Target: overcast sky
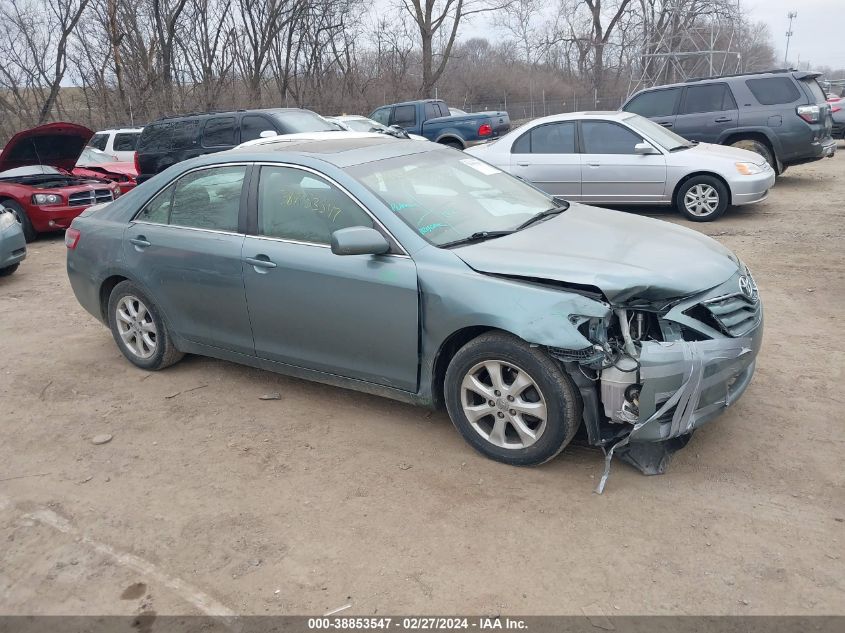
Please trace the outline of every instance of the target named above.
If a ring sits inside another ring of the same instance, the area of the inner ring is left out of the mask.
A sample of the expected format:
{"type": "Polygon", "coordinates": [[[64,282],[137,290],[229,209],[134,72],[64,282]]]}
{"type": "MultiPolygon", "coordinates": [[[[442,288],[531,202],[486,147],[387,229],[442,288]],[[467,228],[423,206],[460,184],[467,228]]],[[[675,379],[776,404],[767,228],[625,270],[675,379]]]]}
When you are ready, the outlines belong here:
{"type": "MultiPolygon", "coordinates": [[[[741,0],[753,21],[762,21],[768,24],[775,48],[778,66],[782,65],[786,39],[785,35],[788,23],[787,14],[791,11],[797,11],[798,15],[793,24],[788,60],[794,65],[800,60],[801,68],[805,68],[808,60],[813,67],[826,65],[835,68],[845,68],[845,0],[741,0]]],[[[478,17],[463,29],[463,37],[490,37],[490,28],[486,17],[478,17]]]]}

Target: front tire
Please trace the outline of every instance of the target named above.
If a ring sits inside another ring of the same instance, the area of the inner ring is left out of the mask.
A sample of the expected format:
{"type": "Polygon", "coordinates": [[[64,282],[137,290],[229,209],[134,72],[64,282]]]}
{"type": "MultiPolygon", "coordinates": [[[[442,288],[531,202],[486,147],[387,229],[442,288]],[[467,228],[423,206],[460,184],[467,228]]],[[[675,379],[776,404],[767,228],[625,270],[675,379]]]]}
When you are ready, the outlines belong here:
{"type": "Polygon", "coordinates": [[[14,264],[0,269],[0,277],[8,276],[14,273],[19,267],[19,262],[14,264]]]}
{"type": "Polygon", "coordinates": [[[500,332],[490,332],[470,341],[455,354],[446,372],[444,390],[447,409],[453,423],[471,446],[490,459],[513,465],[535,465],[543,463],[557,456],[572,439],[581,421],[582,403],[575,385],[560,365],[544,353],[512,335],[500,332]]]}
{"type": "Polygon", "coordinates": [[[703,175],[691,178],[683,183],[676,192],[675,203],[676,209],[682,213],[687,219],[697,222],[704,222],[716,220],[723,215],[728,206],[729,194],[726,186],[718,179],[712,176],[703,175]]]}
{"type": "Polygon", "coordinates": [[[115,286],[109,298],[108,309],[109,325],[116,343],[125,357],[137,367],[152,371],[163,369],[177,362],[184,356],[176,349],[164,322],[156,306],[139,287],[129,281],[123,281],[115,286]]]}
{"type": "Polygon", "coordinates": [[[7,200],[2,203],[3,206],[14,214],[18,221],[21,225],[24,236],[27,243],[34,241],[38,235],[26,213],[20,205],[13,201],[7,200]]]}

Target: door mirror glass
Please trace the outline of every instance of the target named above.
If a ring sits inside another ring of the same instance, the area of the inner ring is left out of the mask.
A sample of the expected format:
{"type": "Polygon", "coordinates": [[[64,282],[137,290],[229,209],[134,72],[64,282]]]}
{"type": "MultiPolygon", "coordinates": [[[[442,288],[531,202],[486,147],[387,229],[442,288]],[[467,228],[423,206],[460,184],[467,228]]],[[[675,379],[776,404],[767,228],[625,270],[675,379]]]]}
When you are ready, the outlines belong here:
{"type": "Polygon", "coordinates": [[[646,142],[639,142],[634,147],[634,153],[642,155],[650,155],[660,153],[652,145],[646,142]]]}
{"type": "Polygon", "coordinates": [[[272,130],[265,130],[261,132],[260,133],[259,137],[262,138],[271,138],[277,136],[277,132],[276,132],[272,130]]]}
{"type": "Polygon", "coordinates": [[[390,249],[390,245],[381,233],[372,228],[359,226],[336,230],[331,237],[331,251],[337,255],[362,255],[366,254],[375,255],[387,253],[390,249]]]}

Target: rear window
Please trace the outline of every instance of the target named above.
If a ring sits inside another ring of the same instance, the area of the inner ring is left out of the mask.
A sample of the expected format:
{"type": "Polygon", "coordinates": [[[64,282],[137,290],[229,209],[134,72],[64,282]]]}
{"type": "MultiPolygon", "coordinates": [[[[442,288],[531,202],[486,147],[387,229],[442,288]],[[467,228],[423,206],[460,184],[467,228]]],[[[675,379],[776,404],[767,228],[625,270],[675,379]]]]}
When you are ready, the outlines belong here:
{"type": "MultiPolygon", "coordinates": [[[[749,79],[745,83],[757,101],[763,105],[791,104],[800,98],[800,93],[797,87],[790,78],[784,77],[773,77],[771,78],[749,79]]],[[[825,101],[822,95],[822,101],[825,101]]]]}
{"type": "Polygon", "coordinates": [[[153,152],[169,150],[171,145],[171,134],[172,122],[161,122],[152,124],[145,127],[140,136],[137,147],[137,151],[148,152],[153,152]]]}
{"type": "Polygon", "coordinates": [[[680,112],[682,114],[688,114],[714,112],[736,109],[736,104],[726,84],[720,83],[714,83],[687,87],[683,106],[680,112]]]}
{"type": "Polygon", "coordinates": [[[681,88],[671,88],[671,89],[651,91],[638,95],[627,104],[623,110],[635,113],[645,117],[652,117],[669,116],[674,114],[676,102],[680,93],[681,88]]]}
{"type": "Polygon", "coordinates": [[[138,138],[135,149],[141,153],[159,152],[188,147],[196,143],[200,122],[197,118],[188,120],[164,121],[152,124],[145,127],[138,138]]]}
{"type": "Polygon", "coordinates": [[[203,130],[202,145],[205,147],[212,147],[231,146],[235,145],[235,117],[216,117],[208,120],[203,130]]]}
{"type": "Polygon", "coordinates": [[[826,100],[826,96],[823,90],[816,80],[815,78],[807,78],[800,81],[809,89],[814,98],[814,102],[818,104],[824,103],[826,100]]]}
{"type": "Polygon", "coordinates": [[[136,147],[140,133],[135,132],[131,133],[117,133],[114,138],[113,147],[113,151],[134,151],[136,147]]]}
{"type": "Polygon", "coordinates": [[[88,141],[88,146],[104,151],[106,147],[108,139],[108,134],[96,134],[88,141]]]}
{"type": "Polygon", "coordinates": [[[329,131],[337,131],[339,127],[313,112],[305,110],[292,110],[273,114],[283,134],[314,132],[329,131]]]}

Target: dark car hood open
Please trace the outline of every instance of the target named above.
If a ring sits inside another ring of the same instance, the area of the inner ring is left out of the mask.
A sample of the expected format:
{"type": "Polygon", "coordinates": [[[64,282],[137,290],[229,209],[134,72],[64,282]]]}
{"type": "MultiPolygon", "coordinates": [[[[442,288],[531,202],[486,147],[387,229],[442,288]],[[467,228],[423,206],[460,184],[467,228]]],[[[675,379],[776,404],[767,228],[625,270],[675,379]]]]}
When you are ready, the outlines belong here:
{"type": "Polygon", "coordinates": [[[47,124],[17,133],[9,141],[0,153],[0,172],[18,167],[33,165],[48,165],[69,171],[73,169],[88,140],[93,136],[93,131],[83,126],[64,122],[56,122],[47,124]]]}
{"type": "Polygon", "coordinates": [[[474,269],[486,273],[554,281],[599,288],[610,301],[617,304],[636,299],[656,301],[685,296],[711,288],[723,282],[737,271],[738,262],[733,253],[714,240],[695,231],[666,222],[622,212],[591,207],[573,203],[567,211],[514,234],[454,249],[454,253],[474,269]]]}

